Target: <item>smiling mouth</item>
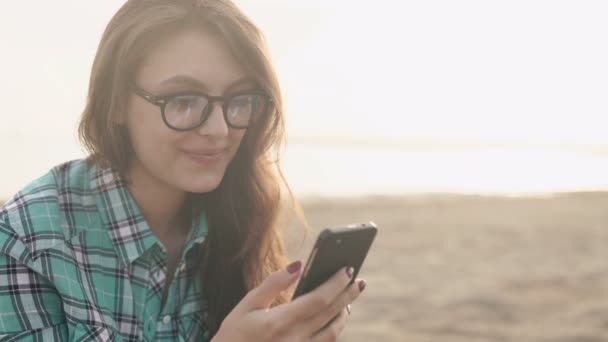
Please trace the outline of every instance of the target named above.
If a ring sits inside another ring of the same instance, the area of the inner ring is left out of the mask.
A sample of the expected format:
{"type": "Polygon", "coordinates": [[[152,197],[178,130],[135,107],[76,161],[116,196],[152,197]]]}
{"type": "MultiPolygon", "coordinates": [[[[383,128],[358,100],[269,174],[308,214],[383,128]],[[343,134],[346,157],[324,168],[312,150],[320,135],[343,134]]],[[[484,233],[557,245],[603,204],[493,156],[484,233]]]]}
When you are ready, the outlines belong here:
{"type": "Polygon", "coordinates": [[[209,151],[200,152],[197,152],[183,151],[189,158],[194,160],[198,162],[213,162],[218,161],[222,159],[226,153],[225,149],[221,150],[209,151]]]}

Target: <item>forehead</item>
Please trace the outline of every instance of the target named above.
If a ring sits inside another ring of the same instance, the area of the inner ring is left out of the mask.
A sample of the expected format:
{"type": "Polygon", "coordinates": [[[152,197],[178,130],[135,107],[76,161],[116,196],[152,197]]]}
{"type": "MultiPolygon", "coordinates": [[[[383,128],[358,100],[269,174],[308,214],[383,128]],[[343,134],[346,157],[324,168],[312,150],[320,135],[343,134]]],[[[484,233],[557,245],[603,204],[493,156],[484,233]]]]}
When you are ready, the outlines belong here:
{"type": "Polygon", "coordinates": [[[221,93],[237,81],[247,76],[242,67],[236,60],[222,41],[214,35],[203,30],[189,29],[183,29],[168,36],[157,44],[143,60],[135,76],[135,80],[139,85],[147,87],[151,90],[159,89],[162,85],[163,81],[181,75],[189,77],[204,85],[208,89],[201,89],[211,93],[221,93]]]}

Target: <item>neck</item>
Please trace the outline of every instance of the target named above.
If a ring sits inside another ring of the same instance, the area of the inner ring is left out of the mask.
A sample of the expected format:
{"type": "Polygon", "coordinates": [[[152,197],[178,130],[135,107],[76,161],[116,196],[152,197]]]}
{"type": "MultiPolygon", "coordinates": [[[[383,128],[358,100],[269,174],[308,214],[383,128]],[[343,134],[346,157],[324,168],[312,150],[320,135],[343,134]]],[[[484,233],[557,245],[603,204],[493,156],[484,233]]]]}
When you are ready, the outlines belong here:
{"type": "Polygon", "coordinates": [[[128,173],[129,182],[128,189],[135,200],[153,233],[160,238],[166,237],[176,233],[175,227],[179,227],[180,219],[180,210],[183,206],[186,197],[186,193],[167,184],[161,181],[141,168],[138,163],[134,163],[134,165],[129,168],[128,173]]]}

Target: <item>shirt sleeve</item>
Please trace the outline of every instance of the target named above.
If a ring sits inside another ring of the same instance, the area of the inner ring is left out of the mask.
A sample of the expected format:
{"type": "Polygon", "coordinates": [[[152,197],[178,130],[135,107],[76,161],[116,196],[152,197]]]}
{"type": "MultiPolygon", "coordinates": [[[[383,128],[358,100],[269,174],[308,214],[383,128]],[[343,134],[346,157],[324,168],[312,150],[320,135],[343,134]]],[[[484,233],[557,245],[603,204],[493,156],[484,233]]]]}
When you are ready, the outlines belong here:
{"type": "Polygon", "coordinates": [[[60,297],[53,285],[40,275],[10,256],[0,252],[0,340],[19,341],[68,341],[66,321],[60,297]]]}

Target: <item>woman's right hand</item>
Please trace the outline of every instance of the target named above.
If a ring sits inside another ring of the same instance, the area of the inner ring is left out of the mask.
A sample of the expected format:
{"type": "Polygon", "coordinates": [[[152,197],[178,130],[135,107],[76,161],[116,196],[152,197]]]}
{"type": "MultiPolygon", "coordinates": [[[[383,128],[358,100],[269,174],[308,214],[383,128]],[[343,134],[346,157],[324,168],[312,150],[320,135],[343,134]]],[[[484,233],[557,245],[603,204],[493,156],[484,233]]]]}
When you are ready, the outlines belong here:
{"type": "Polygon", "coordinates": [[[326,282],[314,290],[287,303],[270,308],[271,303],[281,292],[286,290],[295,283],[301,271],[301,263],[297,261],[286,268],[275,272],[267,278],[257,287],[248,293],[223,321],[217,334],[213,338],[211,342],[268,341],[335,341],[344,328],[348,314],[345,307],[358,298],[365,286],[365,281],[359,279],[349,286],[350,276],[352,269],[344,268],[339,271],[326,282]]]}

